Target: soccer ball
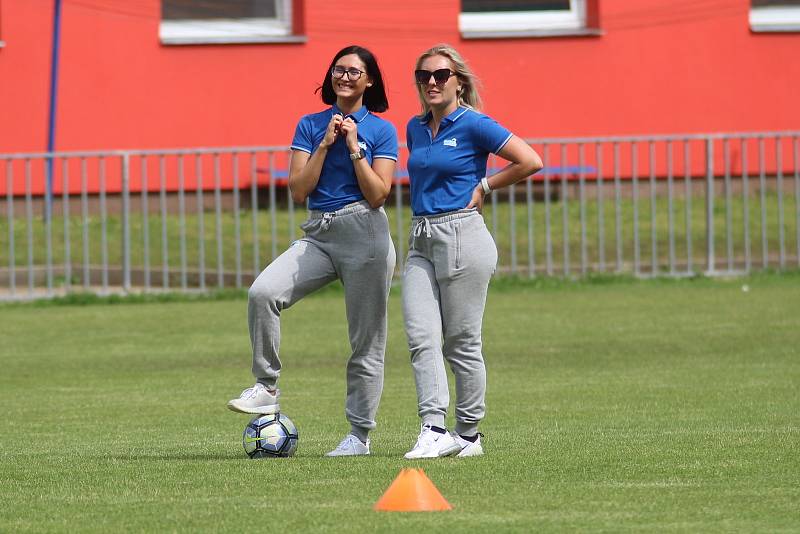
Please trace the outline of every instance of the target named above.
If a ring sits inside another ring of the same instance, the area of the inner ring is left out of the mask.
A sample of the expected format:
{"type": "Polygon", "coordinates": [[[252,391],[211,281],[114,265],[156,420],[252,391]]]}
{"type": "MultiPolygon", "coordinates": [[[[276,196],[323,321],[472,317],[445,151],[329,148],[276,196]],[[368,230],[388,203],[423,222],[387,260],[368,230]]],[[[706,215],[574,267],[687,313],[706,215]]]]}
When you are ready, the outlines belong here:
{"type": "Polygon", "coordinates": [[[279,414],[260,415],[251,420],[245,428],[243,435],[243,444],[245,451],[250,458],[279,457],[289,457],[295,453],[298,442],[298,433],[295,425],[286,415],[279,414]]]}

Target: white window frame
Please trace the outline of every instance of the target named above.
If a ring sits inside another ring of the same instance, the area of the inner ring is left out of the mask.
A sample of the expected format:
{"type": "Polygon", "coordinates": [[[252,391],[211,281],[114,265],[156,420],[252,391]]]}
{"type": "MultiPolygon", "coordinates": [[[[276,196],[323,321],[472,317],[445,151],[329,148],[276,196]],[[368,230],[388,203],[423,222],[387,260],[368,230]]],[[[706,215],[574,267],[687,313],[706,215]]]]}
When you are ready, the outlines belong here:
{"type": "Polygon", "coordinates": [[[304,41],[305,37],[292,35],[292,0],[275,0],[277,16],[272,18],[193,19],[173,20],[162,20],[160,24],[159,35],[162,44],[173,45],[200,44],[232,44],[304,41]]]}
{"type": "Polygon", "coordinates": [[[586,24],[586,0],[570,0],[570,9],[566,10],[538,11],[534,10],[505,12],[463,12],[459,14],[459,28],[463,37],[468,38],[531,36],[541,36],[585,33],[587,29],[586,24]]]}
{"type": "Polygon", "coordinates": [[[751,4],[749,15],[749,24],[752,31],[757,32],[800,32],[800,5],[794,6],[761,6],[753,7],[751,4]]]}

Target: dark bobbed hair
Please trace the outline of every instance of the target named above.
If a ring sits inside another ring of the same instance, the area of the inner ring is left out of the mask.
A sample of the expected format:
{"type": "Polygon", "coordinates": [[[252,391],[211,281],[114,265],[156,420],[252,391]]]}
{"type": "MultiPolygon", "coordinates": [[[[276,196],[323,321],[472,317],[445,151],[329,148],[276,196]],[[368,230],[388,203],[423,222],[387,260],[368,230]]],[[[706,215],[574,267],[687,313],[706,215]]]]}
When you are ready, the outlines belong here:
{"type": "Polygon", "coordinates": [[[339,59],[345,55],[356,54],[365,65],[366,69],[366,75],[372,79],[372,87],[367,87],[363,97],[363,105],[371,112],[379,113],[387,110],[389,106],[382,75],[375,56],[368,49],[355,45],[351,45],[342,49],[335,55],[326,71],[321,88],[323,103],[330,105],[336,104],[337,97],[333,89],[331,70],[339,59]]]}

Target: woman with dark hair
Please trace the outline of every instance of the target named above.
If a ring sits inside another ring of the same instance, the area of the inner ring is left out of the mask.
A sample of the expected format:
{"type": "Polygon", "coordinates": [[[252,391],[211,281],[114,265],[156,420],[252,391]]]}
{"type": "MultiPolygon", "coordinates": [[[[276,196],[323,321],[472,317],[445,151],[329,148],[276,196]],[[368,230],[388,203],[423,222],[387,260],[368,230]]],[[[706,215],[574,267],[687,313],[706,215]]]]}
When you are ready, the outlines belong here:
{"type": "Polygon", "coordinates": [[[322,86],[322,101],[332,106],[318,113],[303,116],[298,123],[293,141],[289,173],[289,188],[295,202],[308,202],[309,218],[301,226],[305,234],[269,265],[255,280],[248,293],[248,316],[253,355],[252,371],[257,382],[227,404],[232,411],[255,414],[270,414],[279,412],[277,381],[282,367],[279,357],[280,313],[305,296],[338,279],[343,283],[352,354],[347,363],[347,388],[345,414],[350,424],[350,432],[328,456],[369,455],[369,432],[376,427],[375,418],[382,390],[387,324],[387,299],[395,261],[395,253],[383,204],[389,193],[397,158],[397,135],[393,125],[373,114],[389,108],[380,69],[373,54],[360,46],[348,46],[337,53],[326,71],[322,86]]]}

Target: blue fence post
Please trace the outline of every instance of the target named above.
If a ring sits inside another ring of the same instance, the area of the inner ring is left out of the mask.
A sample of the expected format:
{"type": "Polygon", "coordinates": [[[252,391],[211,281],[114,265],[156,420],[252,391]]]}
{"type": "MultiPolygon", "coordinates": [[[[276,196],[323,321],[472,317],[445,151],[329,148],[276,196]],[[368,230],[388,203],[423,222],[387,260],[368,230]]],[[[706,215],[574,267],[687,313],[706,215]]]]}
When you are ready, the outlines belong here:
{"type": "MultiPolygon", "coordinates": [[[[48,124],[47,153],[53,153],[55,146],[57,99],[58,78],[59,66],[60,30],[61,8],[61,0],[54,0],[53,34],[52,38],[51,55],[51,70],[49,108],[48,124]]],[[[51,157],[46,160],[46,220],[50,220],[51,215],[52,203],[53,158],[51,157]]]]}

